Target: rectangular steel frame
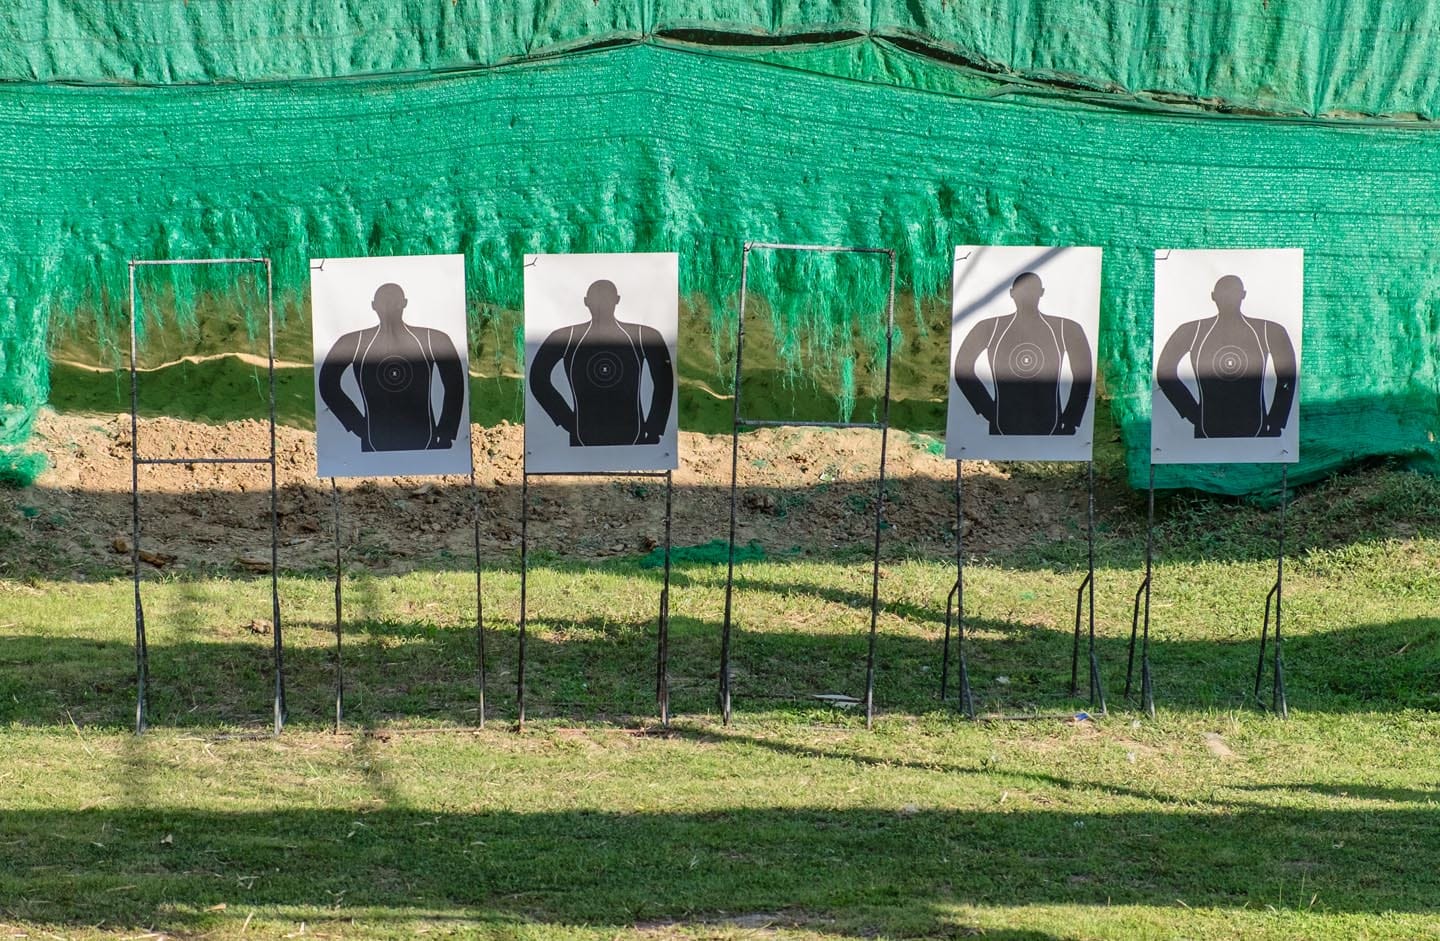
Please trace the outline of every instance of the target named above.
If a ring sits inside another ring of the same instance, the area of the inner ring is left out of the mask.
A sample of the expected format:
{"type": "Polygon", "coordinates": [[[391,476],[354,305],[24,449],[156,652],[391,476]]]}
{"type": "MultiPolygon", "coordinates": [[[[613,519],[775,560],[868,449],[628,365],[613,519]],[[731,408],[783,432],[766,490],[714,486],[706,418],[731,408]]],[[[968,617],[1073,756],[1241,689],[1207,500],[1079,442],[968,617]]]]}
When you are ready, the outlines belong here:
{"type": "Polygon", "coordinates": [[[278,591],[278,508],[277,504],[275,330],[272,262],[266,257],[154,260],[131,260],[128,265],[129,283],[131,408],[131,491],[132,529],[131,552],[136,643],[137,699],[135,725],[136,734],[143,734],[147,727],[148,646],[141,586],[139,470],[141,466],[188,464],[240,465],[267,465],[270,471],[271,589],[274,688],[273,699],[273,735],[281,734],[286,715],[281,612],[278,591]],[[263,265],[265,272],[268,348],[267,353],[269,424],[269,454],[265,457],[206,456],[181,458],[148,458],[140,456],[138,436],[138,332],[136,293],[137,268],[185,265],[263,265]]]}
{"type": "Polygon", "coordinates": [[[727,570],[719,681],[719,697],[723,723],[728,725],[732,715],[731,661],[733,626],[733,600],[737,518],[739,433],[742,427],[783,427],[870,428],[881,431],[880,457],[876,493],[870,617],[864,698],[866,729],[873,727],[875,666],[879,603],[878,596],[881,538],[883,526],[885,473],[887,459],[896,274],[896,253],[893,249],[756,242],[747,242],[743,245],[739,313],[737,320],[732,428],[732,463],[727,570]],[[744,333],[750,255],[754,250],[886,255],[890,271],[886,316],[885,373],[881,420],[877,422],[782,421],[745,418],[741,405],[744,333]]]}

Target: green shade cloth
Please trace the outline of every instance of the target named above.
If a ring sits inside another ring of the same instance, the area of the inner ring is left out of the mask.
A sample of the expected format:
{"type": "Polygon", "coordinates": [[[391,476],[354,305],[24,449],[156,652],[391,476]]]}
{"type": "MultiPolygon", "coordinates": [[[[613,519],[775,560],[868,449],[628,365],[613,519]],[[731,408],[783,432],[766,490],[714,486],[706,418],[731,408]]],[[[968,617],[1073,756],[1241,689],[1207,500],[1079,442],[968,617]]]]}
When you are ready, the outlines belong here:
{"type": "MultiPolygon", "coordinates": [[[[1434,462],[1440,413],[1435,372],[1435,226],[1440,138],[1426,129],[1241,118],[1120,106],[1122,98],[1088,100],[954,66],[883,39],[866,39],[739,53],[685,43],[633,43],[453,74],[133,88],[16,83],[0,87],[0,446],[18,447],[46,393],[46,330],[92,310],[112,337],[124,329],[128,258],[273,257],[278,290],[293,302],[306,290],[308,257],[464,251],[475,321],[510,331],[521,299],[520,256],[527,252],[680,251],[684,292],[706,298],[717,337],[732,329],[744,239],[894,247],[906,295],[945,296],[953,244],[1073,244],[1105,247],[1100,360],[1136,486],[1147,480],[1152,248],[1299,247],[1307,250],[1301,463],[1291,481],[1311,479],[1371,454],[1434,462]]],[[[293,75],[326,75],[520,55],[490,47],[522,20],[533,49],[660,22],[649,5],[584,4],[584,24],[513,13],[482,30],[478,3],[390,4],[437,18],[427,49],[396,40],[382,50],[365,29],[342,42],[343,23],[271,3],[136,4],[118,0],[61,29],[62,16],[3,55],[26,55],[35,74],[112,78],[121,58],[132,63],[131,79],[254,78],[261,59],[293,75]],[[108,9],[192,30],[190,47],[153,33],[105,33],[108,9]],[[209,29],[250,42],[209,46],[209,29]]],[[[773,300],[781,356],[798,369],[807,343],[845,347],[851,331],[834,328],[883,297],[883,271],[850,262],[782,259],[757,269],[751,284],[773,300]]],[[[915,4],[792,3],[667,9],[667,22],[741,23],[760,33],[810,31],[818,23],[861,25],[915,4]]],[[[1160,467],[1157,482],[1239,494],[1274,485],[1279,467],[1160,467]]],[[[1174,26],[1186,41],[1148,54],[1210,74],[1190,90],[1210,96],[1237,53],[1180,56],[1213,19],[1174,26]]],[[[983,36],[1012,52],[1025,36],[1059,34],[1058,19],[1017,19],[983,36]]],[[[897,364],[947,337],[920,331],[912,307],[901,312],[897,364]]],[[[213,273],[173,271],[181,314],[213,273]]],[[[1139,68],[1114,45],[1091,77],[1139,68]]],[[[871,366],[884,337],[872,323],[859,336],[871,366]]],[[[717,341],[714,374],[725,388],[727,343],[717,341]]],[[[967,19],[950,2],[946,30],[967,19]]],[[[1357,85],[1316,80],[1330,94],[1357,85]]],[[[907,26],[951,36],[932,22],[907,26]]],[[[390,11],[365,24],[398,23],[390,11]]],[[[1216,50],[1230,34],[1211,28],[1216,50]]]]}

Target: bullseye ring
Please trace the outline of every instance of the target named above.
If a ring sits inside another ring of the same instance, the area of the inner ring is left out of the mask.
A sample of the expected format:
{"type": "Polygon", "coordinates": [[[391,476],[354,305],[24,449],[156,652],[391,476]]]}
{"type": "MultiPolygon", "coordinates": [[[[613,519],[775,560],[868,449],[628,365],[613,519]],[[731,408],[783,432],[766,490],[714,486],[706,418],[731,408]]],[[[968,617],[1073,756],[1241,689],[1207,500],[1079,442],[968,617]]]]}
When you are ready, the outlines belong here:
{"type": "Polygon", "coordinates": [[[1236,380],[1249,374],[1250,368],[1249,355],[1242,349],[1232,345],[1227,345],[1217,350],[1211,358],[1212,371],[1215,376],[1223,380],[1236,380]]]}
{"type": "Polygon", "coordinates": [[[1025,343],[1017,346],[1012,350],[1008,358],[1008,364],[1011,372],[1015,377],[1025,379],[1033,378],[1038,375],[1043,367],[1043,354],[1039,347],[1030,343],[1025,343]]]}
{"type": "Polygon", "coordinates": [[[623,365],[618,355],[611,352],[600,352],[590,359],[586,366],[586,375],[591,384],[598,388],[604,389],[613,387],[621,381],[623,374],[623,365]]]}
{"type": "Polygon", "coordinates": [[[409,387],[413,378],[413,367],[409,360],[399,356],[390,356],[381,361],[378,367],[378,381],[382,389],[388,392],[398,392],[403,391],[409,387]]]}

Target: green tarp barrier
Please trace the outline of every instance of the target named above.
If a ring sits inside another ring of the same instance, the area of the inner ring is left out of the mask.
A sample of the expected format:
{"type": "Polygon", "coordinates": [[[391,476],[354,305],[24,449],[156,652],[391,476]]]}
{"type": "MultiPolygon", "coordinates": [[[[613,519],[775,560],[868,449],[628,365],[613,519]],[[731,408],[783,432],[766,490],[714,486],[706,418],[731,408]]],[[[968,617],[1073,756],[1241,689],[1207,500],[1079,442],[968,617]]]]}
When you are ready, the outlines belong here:
{"type": "Polygon", "coordinates": [[[1217,102],[1244,109],[1301,114],[1435,115],[1440,104],[1440,70],[1434,69],[1431,37],[1440,32],[1440,7],[1420,0],[1098,0],[634,0],[82,0],[8,0],[0,14],[0,80],[162,84],[288,80],[485,67],[619,41],[693,37],[712,45],[858,36],[910,44],[997,74],[1146,96],[1217,102]]]}
{"type": "MultiPolygon", "coordinates": [[[[46,391],[46,328],[94,313],[111,335],[123,326],[127,259],[268,255],[276,260],[277,287],[293,302],[305,291],[309,256],[464,251],[476,320],[513,333],[525,251],[680,250],[685,291],[704,297],[718,338],[729,334],[743,239],[883,246],[898,250],[902,291],[931,299],[946,295],[952,244],[1087,244],[1105,247],[1102,370],[1127,449],[1132,483],[1144,484],[1147,472],[1152,248],[1301,246],[1307,253],[1301,465],[1291,480],[1311,479],[1369,455],[1402,455],[1429,465],[1437,455],[1435,211],[1440,138],[1423,129],[1228,117],[1126,106],[1124,97],[1095,98],[951,65],[885,40],[867,38],[788,49],[760,48],[744,54],[691,44],[637,43],[452,74],[163,87],[107,87],[22,83],[0,86],[0,445],[18,445],[46,391]]],[[[404,63],[363,57],[359,38],[341,55],[338,22],[318,16],[304,29],[282,16],[264,26],[248,4],[193,0],[188,5],[113,3],[117,15],[143,7],[168,24],[244,23],[313,58],[282,61],[287,69],[321,71],[319,46],[332,73],[404,63]]],[[[776,301],[780,332],[794,335],[871,303],[878,283],[873,271],[798,262],[762,270],[756,284],[776,301]]],[[[1246,494],[1276,481],[1278,467],[1161,467],[1158,483],[1246,494]]],[[[825,15],[876,17],[879,4],[753,4],[751,27],[783,31],[825,15]]],[[[111,37],[115,55],[167,79],[191,74],[181,60],[208,47],[174,48],[152,33],[144,51],[111,37]]],[[[111,5],[95,5],[90,20],[25,34],[32,57],[67,36],[94,36],[111,5]]],[[[912,306],[904,308],[897,367],[948,338],[922,332],[912,306]]],[[[206,289],[205,272],[179,271],[175,287],[180,304],[206,289]]],[[[423,8],[447,25],[480,9],[447,0],[423,8]]],[[[206,52],[211,78],[258,60],[206,52]]],[[[1010,43],[1052,32],[1034,18],[1010,23],[1010,43]]],[[[434,64],[449,41],[448,25],[417,55],[434,64]]],[[[717,341],[713,386],[724,390],[726,344],[717,341]]],[[[68,68],[120,60],[72,50],[68,68]]],[[[616,5],[589,4],[601,18],[620,16],[616,5]]]]}

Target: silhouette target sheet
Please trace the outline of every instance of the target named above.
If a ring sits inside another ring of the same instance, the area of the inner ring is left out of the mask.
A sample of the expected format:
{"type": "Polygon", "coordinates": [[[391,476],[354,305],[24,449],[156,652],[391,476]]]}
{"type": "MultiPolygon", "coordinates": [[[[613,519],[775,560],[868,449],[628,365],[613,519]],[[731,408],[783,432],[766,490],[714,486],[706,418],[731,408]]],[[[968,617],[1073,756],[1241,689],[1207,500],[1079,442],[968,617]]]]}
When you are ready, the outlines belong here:
{"type": "Polygon", "coordinates": [[[661,472],[678,467],[675,352],[678,328],[678,255],[669,253],[526,255],[524,277],[526,358],[525,463],[527,473],[608,472],[661,472]]]}
{"type": "Polygon", "coordinates": [[[311,283],[316,403],[317,464],[320,477],[397,476],[465,474],[471,471],[464,267],[463,255],[440,255],[311,260],[311,283]]]}
{"type": "Polygon", "coordinates": [[[955,250],[952,290],[952,321],[946,456],[955,459],[1087,461],[1091,458],[1102,249],[1082,247],[1061,248],[960,246],[955,250]]]}
{"type": "Polygon", "coordinates": [[[1299,388],[1303,310],[1303,252],[1298,249],[1259,250],[1166,250],[1156,251],[1151,443],[1153,463],[1292,463],[1299,460],[1299,388]]]}

